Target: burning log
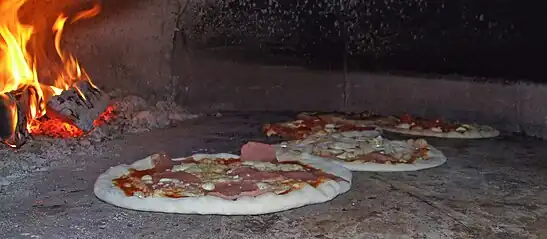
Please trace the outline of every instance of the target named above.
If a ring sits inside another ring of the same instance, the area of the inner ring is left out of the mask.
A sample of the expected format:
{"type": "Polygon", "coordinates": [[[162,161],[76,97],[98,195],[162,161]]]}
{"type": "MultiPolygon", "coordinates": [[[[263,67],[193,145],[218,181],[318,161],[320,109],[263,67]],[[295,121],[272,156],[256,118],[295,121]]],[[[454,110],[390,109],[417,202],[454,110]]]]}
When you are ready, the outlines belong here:
{"type": "Polygon", "coordinates": [[[57,118],[74,125],[86,132],[91,131],[94,127],[93,122],[105,111],[108,106],[110,99],[108,95],[99,89],[95,87],[88,81],[78,81],[71,86],[68,90],[63,91],[60,95],[54,96],[48,101],[46,114],[50,117],[57,118]]]}
{"type": "Polygon", "coordinates": [[[40,103],[36,101],[39,99],[37,90],[31,86],[27,86],[7,93],[0,94],[0,122],[2,122],[0,126],[0,137],[2,142],[14,148],[18,148],[22,146],[30,136],[30,132],[27,129],[27,123],[30,116],[31,118],[31,112],[32,108],[36,109],[36,106],[40,103]]]}

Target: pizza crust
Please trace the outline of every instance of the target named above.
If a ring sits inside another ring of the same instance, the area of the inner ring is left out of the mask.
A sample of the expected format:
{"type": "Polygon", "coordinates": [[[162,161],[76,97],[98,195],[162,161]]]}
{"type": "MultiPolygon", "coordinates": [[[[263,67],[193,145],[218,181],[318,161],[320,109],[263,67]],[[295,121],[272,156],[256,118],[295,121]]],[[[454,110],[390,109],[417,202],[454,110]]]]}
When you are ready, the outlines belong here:
{"type": "MultiPolygon", "coordinates": [[[[245,215],[253,215],[271,213],[299,207],[306,205],[325,202],[331,200],[337,196],[346,192],[350,189],[352,176],[350,171],[340,166],[324,160],[313,160],[299,157],[298,161],[347,180],[339,182],[329,180],[314,188],[310,185],[283,195],[277,195],[271,192],[255,197],[243,196],[235,200],[227,200],[213,196],[174,198],[164,198],[152,197],[140,198],[136,196],[126,196],[122,190],[112,184],[112,180],[126,174],[130,168],[143,169],[148,169],[153,167],[151,156],[129,165],[121,165],[112,167],[98,177],[94,186],[94,193],[99,199],[120,207],[137,210],[172,213],[195,214],[245,215]]],[[[213,157],[218,158],[240,158],[236,155],[224,154],[198,154],[191,156],[196,160],[213,157]]],[[[294,157],[286,157],[289,155],[280,155],[278,161],[294,161],[294,157]]],[[[172,161],[182,160],[186,158],[179,158],[172,161]]]]}
{"type": "Polygon", "coordinates": [[[402,134],[406,135],[423,136],[429,137],[450,138],[471,139],[492,138],[496,137],[500,135],[499,131],[489,126],[483,125],[474,125],[474,129],[469,130],[463,133],[455,132],[454,131],[448,132],[437,132],[429,130],[416,130],[400,128],[388,127],[382,127],[384,131],[402,134]]]}

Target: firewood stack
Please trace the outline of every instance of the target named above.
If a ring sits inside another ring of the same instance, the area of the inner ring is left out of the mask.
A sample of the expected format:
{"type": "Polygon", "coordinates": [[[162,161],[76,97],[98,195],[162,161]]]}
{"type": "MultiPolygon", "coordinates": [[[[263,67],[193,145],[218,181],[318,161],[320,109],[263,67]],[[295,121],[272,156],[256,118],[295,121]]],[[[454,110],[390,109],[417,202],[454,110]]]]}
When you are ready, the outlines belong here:
{"type": "Polygon", "coordinates": [[[54,96],[47,102],[47,116],[54,118],[58,118],[68,123],[70,123],[76,126],[83,131],[88,132],[94,128],[93,123],[107,108],[110,100],[108,95],[99,89],[90,84],[88,81],[80,81],[75,83],[72,87],[67,90],[63,91],[60,95],[54,96]]]}
{"type": "MultiPolygon", "coordinates": [[[[108,106],[110,99],[108,95],[87,81],[78,81],[59,95],[54,96],[47,102],[46,115],[51,118],[57,118],[63,121],[71,124],[86,132],[92,131],[94,127],[93,122],[105,111],[108,106]]],[[[32,102],[38,100],[36,88],[29,86],[19,89],[16,91],[0,94],[0,140],[4,143],[14,148],[18,148],[22,146],[30,136],[30,132],[27,129],[27,123],[30,116],[30,112],[31,106],[40,102],[32,102]]]]}

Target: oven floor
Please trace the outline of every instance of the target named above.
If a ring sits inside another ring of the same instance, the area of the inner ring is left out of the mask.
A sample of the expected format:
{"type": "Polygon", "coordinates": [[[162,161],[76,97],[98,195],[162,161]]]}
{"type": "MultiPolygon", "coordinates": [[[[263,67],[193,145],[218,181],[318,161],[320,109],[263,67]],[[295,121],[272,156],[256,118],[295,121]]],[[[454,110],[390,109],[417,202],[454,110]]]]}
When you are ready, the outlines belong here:
{"type": "Polygon", "coordinates": [[[22,177],[0,188],[0,238],[258,238],[530,238],[536,235],[546,235],[547,189],[545,182],[547,174],[546,143],[526,138],[504,137],[487,140],[454,140],[430,139],[431,143],[444,151],[449,161],[441,167],[417,172],[393,173],[354,172],[354,186],[349,192],[323,204],[318,204],[278,213],[258,216],[206,216],[141,212],[123,209],[99,201],[93,194],[93,184],[97,176],[111,166],[135,161],[162,149],[174,156],[182,156],[197,152],[237,152],[241,144],[248,140],[266,140],[259,130],[261,123],[286,119],[288,115],[258,113],[253,115],[227,114],[221,117],[206,117],[186,122],[175,128],[125,136],[124,139],[108,141],[95,146],[101,152],[94,156],[67,156],[68,163],[22,177]]]}

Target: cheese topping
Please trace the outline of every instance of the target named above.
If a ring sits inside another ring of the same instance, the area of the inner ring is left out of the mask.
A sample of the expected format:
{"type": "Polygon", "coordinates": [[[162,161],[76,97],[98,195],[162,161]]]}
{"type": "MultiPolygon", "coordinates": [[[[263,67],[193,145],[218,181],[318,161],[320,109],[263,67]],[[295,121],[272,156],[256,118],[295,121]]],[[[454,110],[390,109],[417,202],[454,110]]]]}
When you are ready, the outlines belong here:
{"type": "Polygon", "coordinates": [[[429,129],[434,132],[439,132],[439,133],[444,131],[440,128],[442,127],[433,127],[429,129]]]}
{"type": "Polygon", "coordinates": [[[215,189],[215,184],[213,183],[203,183],[205,184],[201,184],[203,185],[201,186],[204,190],[211,191],[215,189]]]}
{"type": "Polygon", "coordinates": [[[254,161],[243,161],[242,164],[244,165],[251,166],[259,170],[264,171],[299,171],[303,169],[304,168],[300,165],[296,164],[273,164],[268,162],[254,161]]]}
{"type": "Polygon", "coordinates": [[[407,123],[402,123],[400,125],[399,123],[396,127],[398,128],[405,129],[410,129],[411,127],[411,125],[407,123]]]}

